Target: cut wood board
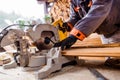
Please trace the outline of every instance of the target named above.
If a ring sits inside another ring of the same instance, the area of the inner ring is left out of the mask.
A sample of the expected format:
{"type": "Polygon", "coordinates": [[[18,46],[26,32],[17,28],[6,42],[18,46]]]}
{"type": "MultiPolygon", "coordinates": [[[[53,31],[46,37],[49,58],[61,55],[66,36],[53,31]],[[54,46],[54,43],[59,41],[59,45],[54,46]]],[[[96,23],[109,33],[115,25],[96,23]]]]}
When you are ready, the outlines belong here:
{"type": "Polygon", "coordinates": [[[63,55],[70,56],[83,56],[87,57],[85,56],[90,57],[120,57],[120,47],[113,47],[111,48],[79,48],[71,49],[63,51],[62,52],[63,55]]]}
{"type": "Polygon", "coordinates": [[[74,47],[79,46],[83,46],[96,45],[101,45],[102,44],[101,40],[100,35],[99,35],[95,33],[92,34],[88,37],[86,38],[82,41],[78,40],[73,46],[76,46],[74,47]]]}

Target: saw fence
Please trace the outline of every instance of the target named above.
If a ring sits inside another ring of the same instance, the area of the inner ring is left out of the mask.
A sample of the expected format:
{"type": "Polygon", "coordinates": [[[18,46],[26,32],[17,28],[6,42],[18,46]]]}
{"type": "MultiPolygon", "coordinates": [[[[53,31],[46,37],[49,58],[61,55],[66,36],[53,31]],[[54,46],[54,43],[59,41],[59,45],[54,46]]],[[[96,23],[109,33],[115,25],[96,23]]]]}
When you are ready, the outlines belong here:
{"type": "Polygon", "coordinates": [[[108,44],[102,44],[100,38],[101,37],[96,34],[93,34],[85,40],[83,41],[78,41],[75,45],[74,44],[72,48],[68,50],[62,51],[62,54],[66,56],[73,56],[88,57],[120,57],[120,43],[108,44]]]}

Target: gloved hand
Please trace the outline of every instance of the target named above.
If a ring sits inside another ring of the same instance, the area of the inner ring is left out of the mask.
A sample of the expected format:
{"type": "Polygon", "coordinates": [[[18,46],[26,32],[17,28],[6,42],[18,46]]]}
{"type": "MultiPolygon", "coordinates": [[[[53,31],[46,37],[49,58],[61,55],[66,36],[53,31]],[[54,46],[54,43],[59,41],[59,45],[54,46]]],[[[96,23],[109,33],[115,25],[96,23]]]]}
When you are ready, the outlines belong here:
{"type": "Polygon", "coordinates": [[[71,35],[70,36],[63,40],[57,43],[55,43],[54,47],[60,47],[60,45],[62,50],[70,48],[77,40],[77,38],[75,36],[71,35]]]}

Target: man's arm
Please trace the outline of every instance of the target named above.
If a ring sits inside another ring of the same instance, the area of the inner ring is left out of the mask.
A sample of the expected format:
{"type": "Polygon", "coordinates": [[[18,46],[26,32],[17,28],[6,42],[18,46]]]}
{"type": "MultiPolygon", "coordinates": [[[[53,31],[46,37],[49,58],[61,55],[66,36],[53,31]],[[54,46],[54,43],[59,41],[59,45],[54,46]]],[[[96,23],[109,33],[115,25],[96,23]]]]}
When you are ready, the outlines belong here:
{"type": "Polygon", "coordinates": [[[111,8],[113,1],[114,0],[93,0],[93,4],[87,15],[80,20],[75,24],[74,28],[71,32],[70,34],[75,35],[73,36],[77,36],[77,35],[73,33],[77,31],[78,33],[79,31],[83,33],[86,37],[88,36],[96,30],[102,23],[108,15],[111,9],[111,8]]]}
{"type": "Polygon", "coordinates": [[[68,22],[72,24],[74,26],[75,25],[77,21],[81,19],[78,14],[78,12],[75,12],[74,7],[75,9],[75,1],[73,5],[73,2],[71,2],[70,7],[70,20],[68,22]]]}

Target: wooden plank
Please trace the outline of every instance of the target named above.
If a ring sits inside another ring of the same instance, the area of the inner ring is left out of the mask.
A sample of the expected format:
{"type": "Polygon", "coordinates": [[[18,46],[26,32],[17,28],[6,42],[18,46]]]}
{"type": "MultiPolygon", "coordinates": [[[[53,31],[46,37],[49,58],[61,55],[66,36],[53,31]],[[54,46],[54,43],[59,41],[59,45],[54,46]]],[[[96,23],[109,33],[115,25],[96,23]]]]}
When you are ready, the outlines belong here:
{"type": "Polygon", "coordinates": [[[120,43],[113,43],[109,44],[99,44],[87,45],[76,45],[71,48],[103,48],[116,47],[120,47],[120,43]]]}
{"type": "Polygon", "coordinates": [[[78,56],[91,57],[120,57],[120,47],[111,47],[109,48],[76,48],[62,51],[62,54],[66,56],[78,56]]]}

